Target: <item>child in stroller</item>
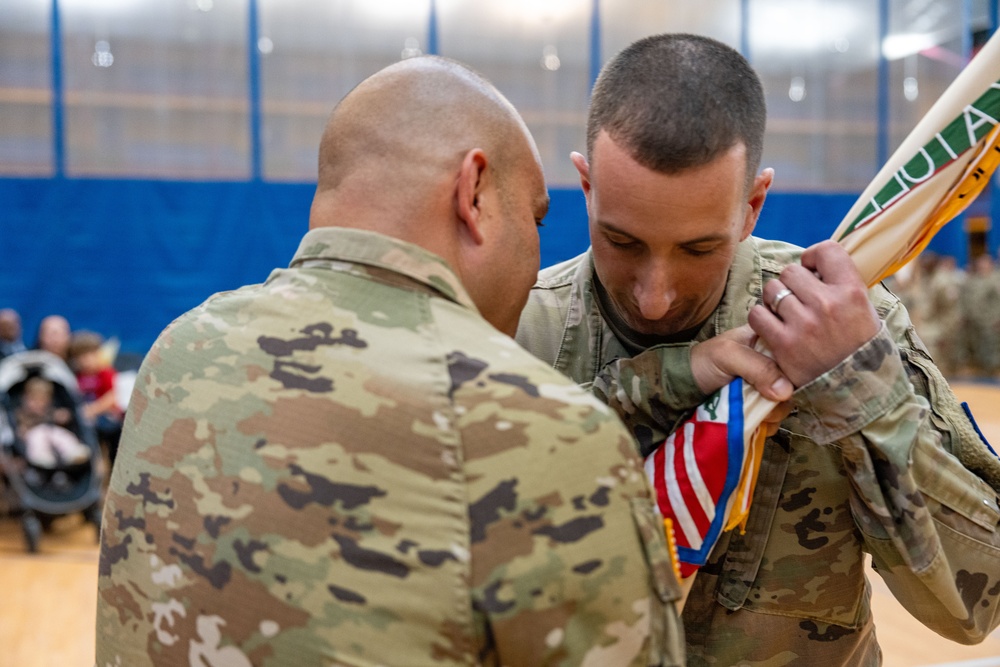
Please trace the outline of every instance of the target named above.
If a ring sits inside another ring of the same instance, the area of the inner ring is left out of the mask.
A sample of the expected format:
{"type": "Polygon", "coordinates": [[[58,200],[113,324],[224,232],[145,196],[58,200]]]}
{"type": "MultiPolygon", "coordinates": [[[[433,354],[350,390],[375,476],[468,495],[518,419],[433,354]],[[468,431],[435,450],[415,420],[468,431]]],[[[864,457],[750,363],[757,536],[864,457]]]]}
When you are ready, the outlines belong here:
{"type": "Polygon", "coordinates": [[[25,458],[32,466],[49,469],[75,465],[88,461],[90,457],[90,450],[66,427],[71,425],[72,413],[65,408],[54,408],[52,401],[54,390],[51,381],[35,376],[26,381],[20,406],[15,411],[15,422],[17,434],[24,444],[25,458]]]}
{"type": "Polygon", "coordinates": [[[37,551],[43,527],[59,516],[82,512],[87,520],[99,528],[101,507],[101,458],[95,435],[82,413],[82,400],[73,374],[62,359],[45,351],[27,351],[0,360],[0,472],[5,480],[11,507],[19,515],[29,552],[37,551]]]}

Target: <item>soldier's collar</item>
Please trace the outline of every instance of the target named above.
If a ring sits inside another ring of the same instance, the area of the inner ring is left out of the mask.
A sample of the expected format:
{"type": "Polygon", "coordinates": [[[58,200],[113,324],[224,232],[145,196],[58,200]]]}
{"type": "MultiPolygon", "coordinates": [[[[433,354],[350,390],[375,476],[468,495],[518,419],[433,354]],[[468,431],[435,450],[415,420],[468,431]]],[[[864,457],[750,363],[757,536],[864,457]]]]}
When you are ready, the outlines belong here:
{"type": "Polygon", "coordinates": [[[375,267],[405,276],[428,286],[446,298],[469,308],[478,313],[478,309],[454,272],[442,258],[419,246],[375,232],[335,227],[323,227],[310,230],[302,239],[291,263],[292,268],[327,263],[333,269],[336,262],[345,262],[375,267]]]}

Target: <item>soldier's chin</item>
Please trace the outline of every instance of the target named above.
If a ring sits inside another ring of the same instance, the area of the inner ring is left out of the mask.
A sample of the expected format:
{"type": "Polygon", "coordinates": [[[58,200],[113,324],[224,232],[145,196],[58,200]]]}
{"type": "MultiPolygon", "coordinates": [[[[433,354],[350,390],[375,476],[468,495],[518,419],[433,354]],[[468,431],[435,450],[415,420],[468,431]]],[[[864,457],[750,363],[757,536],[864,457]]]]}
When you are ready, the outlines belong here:
{"type": "Polygon", "coordinates": [[[670,336],[682,330],[675,321],[649,321],[644,319],[632,317],[629,323],[634,332],[644,336],[670,336]]]}

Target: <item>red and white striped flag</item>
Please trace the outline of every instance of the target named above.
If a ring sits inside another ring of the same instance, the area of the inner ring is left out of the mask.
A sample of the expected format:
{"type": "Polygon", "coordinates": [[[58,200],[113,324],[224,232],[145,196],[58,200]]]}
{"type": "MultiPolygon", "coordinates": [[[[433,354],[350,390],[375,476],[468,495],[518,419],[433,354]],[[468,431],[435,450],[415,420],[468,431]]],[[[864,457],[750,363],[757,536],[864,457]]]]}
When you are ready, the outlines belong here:
{"type": "Polygon", "coordinates": [[[689,419],[645,460],[645,470],[655,489],[657,504],[662,514],[672,519],[680,578],[689,577],[704,565],[713,546],[724,529],[727,504],[737,489],[745,457],[748,453],[744,445],[743,420],[743,382],[738,379],[717,392],[705,403],[698,407],[694,415],[689,419]]]}

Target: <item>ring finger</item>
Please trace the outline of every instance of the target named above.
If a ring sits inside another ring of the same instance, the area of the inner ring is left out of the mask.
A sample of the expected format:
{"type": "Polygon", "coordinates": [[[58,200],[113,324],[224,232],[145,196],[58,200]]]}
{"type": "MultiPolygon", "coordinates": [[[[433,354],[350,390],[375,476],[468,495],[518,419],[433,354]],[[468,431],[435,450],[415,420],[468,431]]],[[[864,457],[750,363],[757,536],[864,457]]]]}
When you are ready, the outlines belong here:
{"type": "Polygon", "coordinates": [[[787,316],[787,310],[782,311],[782,309],[787,309],[789,305],[788,301],[796,298],[794,292],[778,279],[775,279],[768,282],[764,287],[763,298],[765,304],[771,312],[780,318],[783,311],[787,316]]]}

